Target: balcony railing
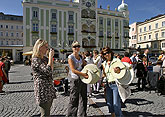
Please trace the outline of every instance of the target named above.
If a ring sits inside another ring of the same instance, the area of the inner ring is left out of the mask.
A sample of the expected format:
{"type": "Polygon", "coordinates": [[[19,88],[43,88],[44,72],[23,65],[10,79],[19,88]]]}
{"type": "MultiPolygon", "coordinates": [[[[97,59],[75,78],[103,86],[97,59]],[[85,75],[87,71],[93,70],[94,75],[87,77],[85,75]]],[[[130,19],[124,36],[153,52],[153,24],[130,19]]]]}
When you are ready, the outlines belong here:
{"type": "Polygon", "coordinates": [[[50,32],[50,34],[57,34],[57,32],[50,32]]]}
{"type": "Polygon", "coordinates": [[[68,35],[74,35],[74,33],[68,33],[68,35]]]}
{"type": "Polygon", "coordinates": [[[31,33],[39,33],[39,31],[31,31],[31,33]]]}

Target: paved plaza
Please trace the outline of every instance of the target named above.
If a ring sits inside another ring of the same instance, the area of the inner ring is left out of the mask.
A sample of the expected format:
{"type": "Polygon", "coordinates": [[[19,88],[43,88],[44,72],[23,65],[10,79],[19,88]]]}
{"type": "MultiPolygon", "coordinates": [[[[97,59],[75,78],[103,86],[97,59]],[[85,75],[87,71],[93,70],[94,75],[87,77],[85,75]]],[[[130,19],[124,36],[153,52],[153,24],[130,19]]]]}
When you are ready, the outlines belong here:
{"type": "MultiPolygon", "coordinates": [[[[3,89],[7,92],[3,94],[1,92],[0,96],[0,117],[38,117],[40,113],[39,111],[39,107],[35,104],[33,85],[33,80],[31,80],[30,70],[30,66],[25,66],[21,64],[20,65],[16,65],[12,66],[12,67],[9,74],[10,76],[10,84],[5,85],[3,89]]],[[[127,100],[125,103],[125,107],[122,108],[123,114],[125,117],[129,116],[130,117],[138,117],[149,116],[164,117],[165,115],[165,96],[161,95],[157,95],[153,90],[150,94],[149,91],[137,91],[135,86],[131,86],[132,91],[132,95],[127,100]]],[[[88,104],[87,115],[89,116],[100,117],[109,116],[108,110],[103,96],[103,95],[102,91],[100,94],[93,96],[90,100],[89,98],[88,104]]],[[[57,99],[54,100],[51,112],[52,117],[61,117],[66,116],[67,112],[67,107],[69,99],[69,96],[67,96],[63,95],[63,92],[57,92],[57,99]]]]}

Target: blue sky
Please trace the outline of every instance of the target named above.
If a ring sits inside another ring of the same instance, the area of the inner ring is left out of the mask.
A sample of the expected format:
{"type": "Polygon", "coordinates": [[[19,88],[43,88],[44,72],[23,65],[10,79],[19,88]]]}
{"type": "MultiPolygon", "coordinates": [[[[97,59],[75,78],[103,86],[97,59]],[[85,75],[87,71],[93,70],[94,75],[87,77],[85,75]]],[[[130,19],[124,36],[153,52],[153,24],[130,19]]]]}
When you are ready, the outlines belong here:
{"type": "MultiPolygon", "coordinates": [[[[128,3],[128,8],[130,12],[130,24],[134,22],[140,22],[145,20],[146,19],[150,19],[150,18],[155,16],[159,14],[164,14],[165,12],[165,0],[124,0],[127,5],[128,3]]],[[[5,14],[22,15],[23,15],[23,10],[21,2],[23,0],[0,0],[0,12],[4,12],[5,14]]],[[[102,6],[105,10],[108,4],[110,5],[110,10],[114,10],[120,5],[122,0],[98,0],[98,8],[101,4],[102,6]]]]}

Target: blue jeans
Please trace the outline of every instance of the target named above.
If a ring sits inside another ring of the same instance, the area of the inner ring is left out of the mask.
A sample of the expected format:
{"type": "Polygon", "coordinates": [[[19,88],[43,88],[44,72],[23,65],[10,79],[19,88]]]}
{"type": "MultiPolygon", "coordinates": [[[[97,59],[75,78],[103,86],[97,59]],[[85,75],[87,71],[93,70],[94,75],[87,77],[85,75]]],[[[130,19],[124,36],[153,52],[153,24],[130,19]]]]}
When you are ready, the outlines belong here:
{"type": "Polygon", "coordinates": [[[119,95],[118,88],[116,84],[107,84],[106,89],[107,104],[109,109],[110,114],[111,113],[116,113],[114,114],[118,117],[121,117],[122,116],[121,105],[121,101],[120,103],[121,100],[119,95]]]}

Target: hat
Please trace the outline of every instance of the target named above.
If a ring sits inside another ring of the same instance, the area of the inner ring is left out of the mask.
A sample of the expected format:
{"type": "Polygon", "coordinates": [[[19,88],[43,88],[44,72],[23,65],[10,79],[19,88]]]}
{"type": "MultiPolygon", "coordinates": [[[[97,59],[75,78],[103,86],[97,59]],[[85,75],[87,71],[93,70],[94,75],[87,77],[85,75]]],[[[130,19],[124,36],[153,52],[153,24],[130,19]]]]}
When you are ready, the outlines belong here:
{"type": "Polygon", "coordinates": [[[88,79],[87,79],[82,76],[80,76],[80,77],[82,81],[83,82],[87,84],[93,84],[97,82],[100,78],[100,71],[96,65],[92,64],[87,64],[83,69],[81,72],[89,74],[88,75],[88,79]]]}
{"type": "Polygon", "coordinates": [[[130,64],[126,62],[122,62],[119,60],[118,60],[111,61],[114,63],[111,63],[111,67],[110,70],[112,77],[114,77],[118,83],[123,85],[127,85],[131,83],[134,77],[134,72],[132,67],[131,64],[130,64]],[[121,69],[120,73],[115,73],[114,70],[115,67],[119,67],[121,69]]]}

